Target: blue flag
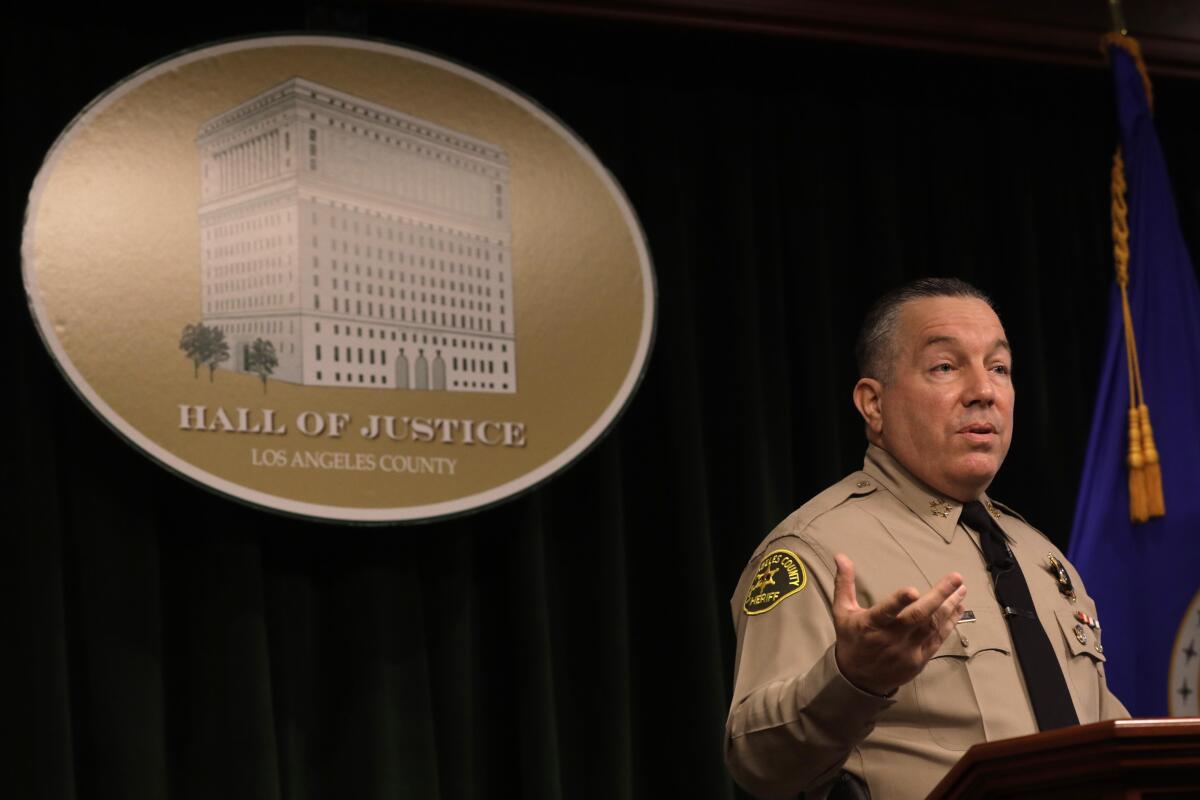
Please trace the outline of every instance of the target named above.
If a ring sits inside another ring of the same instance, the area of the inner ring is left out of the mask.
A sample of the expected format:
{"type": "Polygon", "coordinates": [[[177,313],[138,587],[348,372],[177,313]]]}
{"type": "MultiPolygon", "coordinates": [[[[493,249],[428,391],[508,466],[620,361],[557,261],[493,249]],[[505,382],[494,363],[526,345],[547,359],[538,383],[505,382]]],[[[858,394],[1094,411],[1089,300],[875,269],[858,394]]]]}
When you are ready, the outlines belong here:
{"type": "Polygon", "coordinates": [[[1200,289],[1180,231],[1164,162],[1137,62],[1122,47],[1109,46],[1127,183],[1130,258],[1128,287],[1142,380],[1160,458],[1166,514],[1143,524],[1131,524],[1126,459],[1129,388],[1120,293],[1115,283],[1111,292],[1102,371],[1068,552],[1096,603],[1102,628],[1108,685],[1136,717],[1194,714],[1200,679],[1200,289]]]}

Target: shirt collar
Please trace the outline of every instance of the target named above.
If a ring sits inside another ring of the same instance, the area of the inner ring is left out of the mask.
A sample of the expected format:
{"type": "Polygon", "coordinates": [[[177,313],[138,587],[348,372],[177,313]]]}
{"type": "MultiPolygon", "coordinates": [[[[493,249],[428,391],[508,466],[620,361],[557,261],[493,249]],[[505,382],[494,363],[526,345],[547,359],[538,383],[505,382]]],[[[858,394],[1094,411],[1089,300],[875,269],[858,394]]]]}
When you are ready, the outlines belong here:
{"type": "MultiPolygon", "coordinates": [[[[886,451],[872,443],[867,449],[863,470],[874,479],[878,485],[888,491],[922,520],[947,543],[953,540],[962,510],[962,503],[942,495],[919,480],[886,451]]],[[[978,499],[989,509],[991,504],[985,494],[978,499]]]]}

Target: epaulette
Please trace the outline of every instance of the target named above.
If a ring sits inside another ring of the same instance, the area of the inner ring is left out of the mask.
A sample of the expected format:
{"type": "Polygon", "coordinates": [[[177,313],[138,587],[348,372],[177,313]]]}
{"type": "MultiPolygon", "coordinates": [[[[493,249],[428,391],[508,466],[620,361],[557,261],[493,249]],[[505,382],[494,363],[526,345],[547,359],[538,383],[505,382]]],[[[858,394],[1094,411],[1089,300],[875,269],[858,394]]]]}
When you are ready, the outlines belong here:
{"type": "Polygon", "coordinates": [[[1007,514],[1019,520],[1032,530],[1047,540],[1053,543],[1049,536],[1031,524],[1020,514],[1015,511],[1010,507],[993,499],[988,498],[992,505],[1007,514]]]}
{"type": "Polygon", "coordinates": [[[1009,515],[1014,517],[1029,525],[1030,523],[1020,514],[1007,505],[993,499],[989,498],[990,502],[996,507],[1000,509],[1009,515]]]}
{"type": "Polygon", "coordinates": [[[875,492],[878,488],[874,480],[865,472],[858,470],[825,489],[791,514],[772,530],[755,551],[754,560],[777,539],[799,534],[821,515],[855,499],[867,496],[875,492]]]}

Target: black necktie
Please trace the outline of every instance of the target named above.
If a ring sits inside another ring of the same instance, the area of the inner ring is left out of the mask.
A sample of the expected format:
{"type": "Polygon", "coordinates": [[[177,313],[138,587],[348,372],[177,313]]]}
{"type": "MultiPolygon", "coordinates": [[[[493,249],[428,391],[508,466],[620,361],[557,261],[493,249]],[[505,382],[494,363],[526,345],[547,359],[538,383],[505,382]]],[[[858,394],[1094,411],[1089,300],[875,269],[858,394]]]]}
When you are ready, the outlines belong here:
{"type": "Polygon", "coordinates": [[[1040,730],[1047,730],[1079,724],[1067,685],[1049,639],[1037,617],[1027,583],[1020,568],[1008,548],[1006,535],[980,502],[974,501],[963,505],[962,521],[980,534],[981,546],[989,571],[993,578],[996,596],[1007,620],[1017,657],[1040,730]]]}

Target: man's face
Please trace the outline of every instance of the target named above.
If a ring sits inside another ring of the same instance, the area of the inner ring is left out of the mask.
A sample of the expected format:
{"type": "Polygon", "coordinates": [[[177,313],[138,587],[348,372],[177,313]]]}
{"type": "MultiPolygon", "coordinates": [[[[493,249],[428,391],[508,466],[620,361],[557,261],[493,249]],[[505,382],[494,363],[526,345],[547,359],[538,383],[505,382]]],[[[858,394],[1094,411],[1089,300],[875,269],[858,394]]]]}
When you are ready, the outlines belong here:
{"type": "Polygon", "coordinates": [[[960,501],[976,499],[990,484],[1006,456],[1011,440],[1015,394],[1011,376],[1011,352],[999,319],[986,303],[975,298],[941,297],[911,301],[902,306],[891,379],[880,391],[878,426],[871,424],[873,437],[907,469],[930,486],[960,501]]]}

